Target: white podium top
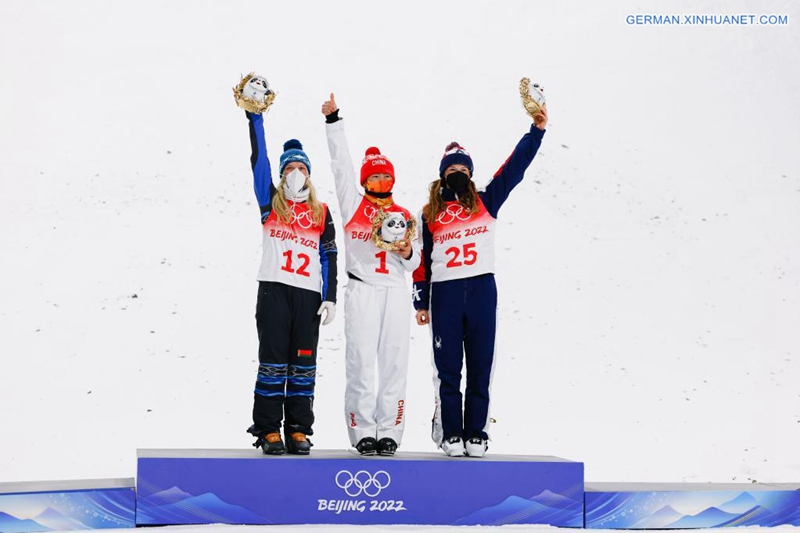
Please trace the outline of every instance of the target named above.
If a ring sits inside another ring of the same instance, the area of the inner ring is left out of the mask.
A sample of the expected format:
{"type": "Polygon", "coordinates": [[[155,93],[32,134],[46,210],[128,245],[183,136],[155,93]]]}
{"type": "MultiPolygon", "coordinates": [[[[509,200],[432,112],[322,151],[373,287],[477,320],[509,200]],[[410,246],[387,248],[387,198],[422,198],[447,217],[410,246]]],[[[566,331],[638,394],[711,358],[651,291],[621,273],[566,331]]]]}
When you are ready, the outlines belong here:
{"type": "Polygon", "coordinates": [[[42,492],[56,492],[115,489],[131,489],[135,487],[134,478],[119,478],[115,479],[73,480],[39,481],[11,482],[0,482],[0,494],[12,494],[42,492]]]}
{"type": "Polygon", "coordinates": [[[291,455],[267,456],[255,449],[137,449],[138,459],[161,458],[216,459],[247,459],[282,460],[329,460],[333,459],[360,460],[413,461],[445,461],[449,462],[460,461],[505,462],[541,462],[575,463],[577,462],[553,456],[505,455],[495,455],[489,454],[480,459],[466,457],[462,458],[447,457],[443,453],[425,452],[399,452],[393,456],[361,456],[345,450],[312,450],[310,455],[306,456],[291,455]]]}
{"type": "Polygon", "coordinates": [[[585,492],[681,492],[688,491],[695,492],[700,491],[704,492],[717,491],[764,491],[787,490],[800,490],[800,484],[782,483],[773,484],[761,483],[667,483],[633,482],[629,483],[621,482],[585,482],[585,492]]]}

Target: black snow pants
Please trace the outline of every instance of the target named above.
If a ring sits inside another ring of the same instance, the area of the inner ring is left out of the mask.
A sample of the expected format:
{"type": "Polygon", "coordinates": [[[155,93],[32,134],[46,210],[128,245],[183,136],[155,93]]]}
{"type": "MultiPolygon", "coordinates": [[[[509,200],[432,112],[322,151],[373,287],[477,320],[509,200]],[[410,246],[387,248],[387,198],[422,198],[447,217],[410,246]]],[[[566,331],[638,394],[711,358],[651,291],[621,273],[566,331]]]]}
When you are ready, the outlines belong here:
{"type": "Polygon", "coordinates": [[[285,434],[301,432],[307,435],[313,435],[312,426],[314,422],[313,406],[320,319],[317,313],[321,303],[321,295],[317,292],[274,282],[260,281],[259,285],[256,312],[256,320],[259,342],[259,366],[255,389],[252,433],[258,436],[279,431],[283,420],[285,434]]]}

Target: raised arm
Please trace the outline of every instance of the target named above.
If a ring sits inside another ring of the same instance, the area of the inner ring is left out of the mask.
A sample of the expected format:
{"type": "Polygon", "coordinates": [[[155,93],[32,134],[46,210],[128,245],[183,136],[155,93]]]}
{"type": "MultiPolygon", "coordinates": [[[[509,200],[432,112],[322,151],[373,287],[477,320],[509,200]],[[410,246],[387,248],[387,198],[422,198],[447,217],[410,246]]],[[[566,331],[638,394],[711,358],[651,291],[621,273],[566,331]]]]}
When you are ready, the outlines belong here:
{"type": "Polygon", "coordinates": [[[357,178],[347,142],[343,120],[338,115],[339,110],[335,101],[334,94],[331,92],[330,99],[322,105],[322,112],[326,118],[326,133],[331,163],[331,167],[334,177],[337,196],[342,214],[343,223],[347,225],[363,198],[357,186],[357,178]]]}
{"type": "Polygon", "coordinates": [[[546,109],[543,112],[534,117],[534,123],[530,126],[530,131],[523,136],[512,153],[495,174],[492,180],[481,194],[482,201],[491,215],[496,218],[501,207],[515,187],[521,182],[528,167],[534,158],[541,144],[547,121],[546,109]]]}
{"type": "Polygon", "coordinates": [[[275,188],[272,182],[271,175],[271,168],[268,156],[264,134],[263,119],[263,115],[245,112],[248,119],[251,148],[251,166],[253,174],[255,194],[260,208],[262,224],[266,219],[271,211],[271,201],[275,188]]]}

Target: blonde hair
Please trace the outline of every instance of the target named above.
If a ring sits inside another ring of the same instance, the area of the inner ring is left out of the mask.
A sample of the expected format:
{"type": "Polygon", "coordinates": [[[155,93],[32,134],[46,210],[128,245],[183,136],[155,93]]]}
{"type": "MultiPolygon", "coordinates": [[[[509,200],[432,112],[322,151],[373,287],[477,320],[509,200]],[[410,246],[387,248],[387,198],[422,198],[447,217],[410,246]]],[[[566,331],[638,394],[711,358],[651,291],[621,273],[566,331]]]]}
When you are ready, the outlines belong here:
{"type": "MultiPolygon", "coordinates": [[[[433,222],[440,212],[444,211],[446,207],[446,201],[441,197],[442,183],[442,179],[432,181],[429,187],[429,201],[423,209],[423,213],[427,222],[429,223],[433,222]]],[[[478,211],[478,192],[474,183],[470,178],[465,192],[457,196],[458,202],[467,212],[470,215],[478,211]]]]}
{"type": "MultiPolygon", "coordinates": [[[[272,199],[272,208],[279,220],[284,223],[289,225],[292,221],[292,214],[288,205],[284,190],[285,177],[282,177],[277,187],[274,195],[272,199]]],[[[315,189],[310,179],[308,179],[306,185],[309,189],[309,195],[306,202],[311,211],[313,224],[316,226],[323,223],[324,210],[323,204],[318,201],[315,189]]]]}

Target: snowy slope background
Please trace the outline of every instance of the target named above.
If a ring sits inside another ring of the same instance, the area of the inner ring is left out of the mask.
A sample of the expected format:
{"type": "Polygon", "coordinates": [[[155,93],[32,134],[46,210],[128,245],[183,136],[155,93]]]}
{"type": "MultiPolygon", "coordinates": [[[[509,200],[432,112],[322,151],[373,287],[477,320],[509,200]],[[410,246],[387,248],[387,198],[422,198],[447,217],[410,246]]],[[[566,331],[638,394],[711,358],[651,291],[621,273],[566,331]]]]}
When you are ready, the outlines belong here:
{"type": "MultiPolygon", "coordinates": [[[[546,85],[551,119],[542,150],[500,214],[497,269],[501,323],[493,397],[492,453],[556,455],[585,462],[588,481],[799,481],[800,428],[800,106],[800,7],[790,2],[421,2],[129,2],[12,0],[0,6],[0,481],[134,476],[136,447],[246,448],[257,357],[254,311],[261,234],[250,174],[247,124],[229,91],[242,74],[254,69],[268,78],[279,97],[266,119],[268,147],[274,162],[286,138],[300,138],[312,160],[314,182],[339,223],[319,105],[335,91],[356,162],[373,143],[393,160],[397,174],[397,201],[415,211],[422,205],[446,143],[457,139],[474,155],[477,182],[486,182],[530,125],[517,95],[518,79],[527,75],[546,85]],[[638,27],[625,24],[627,13],[788,13],[786,27],[638,27]]],[[[343,413],[344,367],[343,311],[321,334],[314,445],[341,449],[347,442],[343,413]]],[[[404,450],[433,450],[429,437],[432,394],[428,330],[413,326],[404,450]]]]}

